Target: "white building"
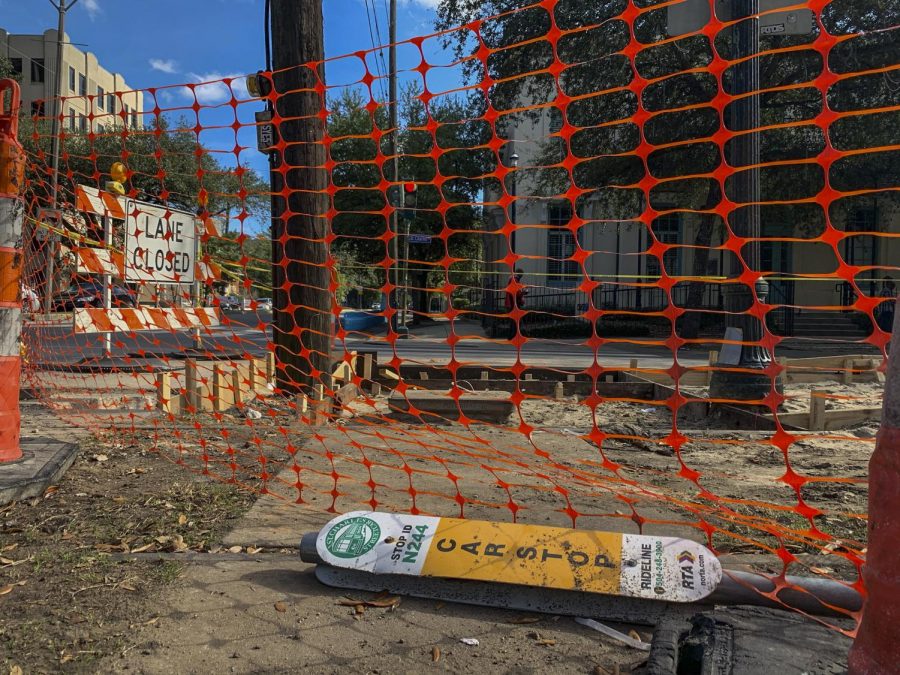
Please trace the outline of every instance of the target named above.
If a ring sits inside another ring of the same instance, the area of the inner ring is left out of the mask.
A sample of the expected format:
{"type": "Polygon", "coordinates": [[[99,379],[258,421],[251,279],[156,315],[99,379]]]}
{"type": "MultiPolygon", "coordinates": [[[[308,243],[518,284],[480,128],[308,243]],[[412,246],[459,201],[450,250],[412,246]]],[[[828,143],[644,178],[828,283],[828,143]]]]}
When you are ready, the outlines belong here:
{"type": "MultiPolygon", "coordinates": [[[[507,125],[502,156],[505,167],[517,166],[506,179],[507,191],[515,197],[505,211],[496,203],[503,197],[498,189],[485,191],[486,214],[488,231],[484,235],[484,258],[487,264],[485,306],[489,313],[504,313],[504,297],[511,270],[505,259],[511,251],[522,258],[515,264],[524,274],[522,281],[528,288],[526,309],[551,315],[578,315],[588,307],[589,296],[578,288],[587,281],[603,283],[594,293],[594,305],[599,308],[642,312],[663,310],[667,304],[665,293],[657,286],[661,270],[659,258],[648,251],[654,242],[648,227],[637,219],[644,207],[642,191],[635,187],[602,187],[573,201],[541,182],[539,170],[546,164],[548,141],[560,127],[560,113],[552,107],[530,115],[515,114],[515,124],[507,125]],[[514,220],[514,235],[509,238],[496,231],[514,220]],[[576,236],[584,257],[583,267],[576,259],[576,236]]],[[[826,320],[851,332],[855,329],[851,315],[835,311],[853,302],[852,287],[834,277],[842,261],[859,268],[855,277],[864,295],[879,296],[885,276],[900,277],[900,198],[891,190],[850,197],[834,203],[828,215],[822,208],[819,215],[799,224],[777,210],[763,211],[761,223],[760,265],[770,282],[770,304],[794,306],[773,317],[778,332],[799,334],[819,331],[826,320]],[[839,259],[831,245],[817,239],[825,232],[828,219],[833,228],[850,233],[838,245],[839,259]]],[[[727,239],[727,230],[719,217],[684,208],[686,194],[673,182],[673,190],[655,189],[652,207],[663,212],[650,226],[658,241],[676,246],[663,256],[667,274],[677,279],[672,298],[677,306],[688,306],[690,278],[707,277],[697,309],[724,310],[728,285],[720,281],[732,274],[732,254],[721,246],[727,239]]],[[[597,157],[610,150],[597,149],[597,157]]]]}
{"type": "Polygon", "coordinates": [[[65,130],[101,133],[108,129],[124,126],[137,128],[143,126],[144,101],[142,92],[133,90],[119,73],[109,71],[101,66],[93,53],[81,51],[71,44],[68,34],[64,36],[61,91],[54,92],[57,52],[57,30],[50,29],[39,35],[11,34],[0,28],[0,53],[7,57],[16,71],[21,74],[22,107],[33,116],[42,117],[52,115],[49,102],[58,96],[63,98],[62,111],[65,130]]]}

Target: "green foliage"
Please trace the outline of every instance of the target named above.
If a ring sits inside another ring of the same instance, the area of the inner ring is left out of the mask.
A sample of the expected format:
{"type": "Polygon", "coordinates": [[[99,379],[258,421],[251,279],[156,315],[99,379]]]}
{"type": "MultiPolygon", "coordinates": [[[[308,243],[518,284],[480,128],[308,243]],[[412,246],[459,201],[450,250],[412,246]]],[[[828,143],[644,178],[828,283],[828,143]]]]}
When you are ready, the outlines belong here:
{"type": "MultiPolygon", "coordinates": [[[[338,266],[339,300],[344,301],[353,290],[367,302],[376,300],[386,280],[383,262],[390,253],[384,237],[390,225],[384,211],[388,205],[403,206],[398,225],[400,259],[409,259],[410,286],[440,287],[447,281],[441,261],[451,258],[450,284],[473,284],[481,246],[481,210],[476,207],[484,182],[483,176],[494,170],[493,155],[479,148],[491,135],[484,123],[470,123],[471,107],[465,100],[447,100],[433,105],[427,110],[417,89],[405,88],[399,106],[401,131],[398,135],[399,177],[402,182],[415,182],[415,194],[405,197],[397,188],[381,189],[382,176],[391,179],[391,162],[385,160],[383,173],[378,166],[379,145],[372,137],[373,132],[387,127],[387,111],[382,105],[370,111],[358,90],[346,89],[330,103],[329,134],[335,139],[329,148],[333,162],[332,181],[335,186],[333,231],[336,236],[331,248],[338,266]],[[405,246],[406,232],[433,235],[432,243],[405,246]],[[440,187],[433,182],[439,171],[444,180],[440,187]],[[436,160],[433,155],[435,141],[442,152],[436,160]],[[450,231],[446,244],[438,235],[450,231]],[[436,122],[434,131],[428,125],[436,122]]],[[[388,153],[386,138],[380,144],[381,153],[388,153]]]]}

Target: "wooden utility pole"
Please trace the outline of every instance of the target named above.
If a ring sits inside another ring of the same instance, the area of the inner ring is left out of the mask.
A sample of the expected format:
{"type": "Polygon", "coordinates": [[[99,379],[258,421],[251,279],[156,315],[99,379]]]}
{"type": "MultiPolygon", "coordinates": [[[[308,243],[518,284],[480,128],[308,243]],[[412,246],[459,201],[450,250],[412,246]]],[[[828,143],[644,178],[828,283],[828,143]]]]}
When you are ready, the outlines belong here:
{"type": "Polygon", "coordinates": [[[330,375],[333,325],[330,269],[326,266],[328,251],[326,237],[329,228],[326,217],[328,206],[324,137],[324,121],[319,115],[324,106],[324,46],[322,0],[271,0],[273,86],[275,94],[273,119],[283,143],[271,155],[273,264],[273,328],[276,353],[277,387],[285,391],[310,393],[325,372],[330,375]],[[303,64],[320,63],[315,69],[303,64]]]}
{"type": "MultiPolygon", "coordinates": [[[[408,333],[405,323],[405,311],[401,314],[398,309],[400,278],[400,265],[398,239],[399,233],[398,209],[402,206],[403,193],[399,180],[398,138],[399,132],[399,102],[397,76],[397,0],[389,0],[389,123],[391,131],[388,137],[388,152],[390,156],[391,175],[387,177],[389,182],[394,182],[394,189],[389,188],[388,197],[393,196],[395,207],[390,216],[389,225],[393,234],[391,241],[390,255],[394,262],[391,268],[393,275],[391,282],[394,288],[389,298],[391,308],[395,310],[391,323],[397,333],[405,337],[408,333]]],[[[403,303],[407,302],[404,293],[403,303]]]]}

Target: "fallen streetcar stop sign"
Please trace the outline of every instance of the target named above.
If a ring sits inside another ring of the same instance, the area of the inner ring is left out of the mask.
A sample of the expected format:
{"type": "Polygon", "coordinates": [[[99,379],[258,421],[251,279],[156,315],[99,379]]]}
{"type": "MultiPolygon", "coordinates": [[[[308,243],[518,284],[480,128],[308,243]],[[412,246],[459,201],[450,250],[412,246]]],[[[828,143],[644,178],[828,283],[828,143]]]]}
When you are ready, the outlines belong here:
{"type": "Polygon", "coordinates": [[[690,602],[702,599],[712,592],[722,577],[721,566],[714,554],[697,542],[681,538],[653,536],[399,514],[357,511],[334,518],[319,532],[316,543],[317,556],[328,565],[380,574],[395,574],[483,581],[592,592],[678,602],[690,602]]]}
{"type": "Polygon", "coordinates": [[[193,281],[196,258],[196,243],[195,216],[189,212],[135,200],[127,200],[125,214],[126,241],[125,262],[125,281],[148,281],[156,283],[188,283],[193,281]]]}

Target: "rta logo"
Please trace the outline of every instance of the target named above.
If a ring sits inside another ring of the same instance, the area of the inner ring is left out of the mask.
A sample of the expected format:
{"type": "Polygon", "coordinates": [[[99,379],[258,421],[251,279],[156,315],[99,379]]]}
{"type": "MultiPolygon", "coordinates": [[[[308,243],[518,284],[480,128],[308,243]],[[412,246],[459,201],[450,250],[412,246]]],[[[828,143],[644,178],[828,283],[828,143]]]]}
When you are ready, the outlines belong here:
{"type": "Polygon", "coordinates": [[[681,584],[684,589],[694,590],[694,564],[696,559],[694,555],[688,551],[683,551],[678,555],[677,559],[680,566],[681,576],[681,584]]]}

